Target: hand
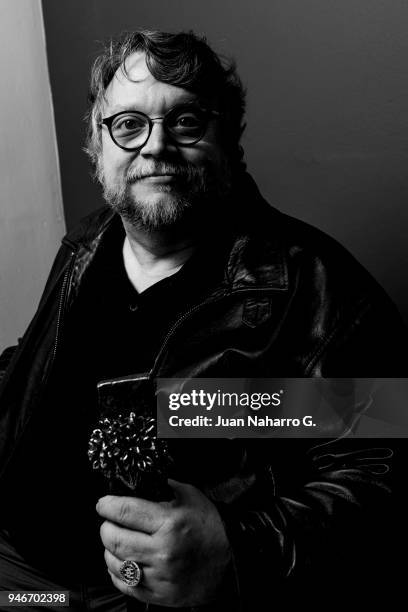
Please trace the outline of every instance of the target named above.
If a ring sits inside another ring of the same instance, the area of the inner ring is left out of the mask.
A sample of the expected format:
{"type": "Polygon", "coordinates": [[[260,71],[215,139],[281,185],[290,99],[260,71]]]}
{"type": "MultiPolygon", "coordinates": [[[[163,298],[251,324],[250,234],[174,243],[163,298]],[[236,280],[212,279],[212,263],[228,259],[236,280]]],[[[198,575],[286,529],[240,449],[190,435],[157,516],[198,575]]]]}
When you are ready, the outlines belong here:
{"type": "Polygon", "coordinates": [[[105,560],[114,585],[122,592],[141,601],[158,605],[181,607],[203,605],[215,600],[221,589],[231,557],[230,547],[221,518],[214,504],[194,486],[170,480],[169,483],[176,497],[169,502],[156,503],[139,498],[108,496],[99,499],[96,510],[105,520],[101,527],[101,538],[105,548],[105,560]],[[143,569],[143,579],[137,587],[130,587],[121,580],[119,569],[125,559],[135,560],[143,569]]]}

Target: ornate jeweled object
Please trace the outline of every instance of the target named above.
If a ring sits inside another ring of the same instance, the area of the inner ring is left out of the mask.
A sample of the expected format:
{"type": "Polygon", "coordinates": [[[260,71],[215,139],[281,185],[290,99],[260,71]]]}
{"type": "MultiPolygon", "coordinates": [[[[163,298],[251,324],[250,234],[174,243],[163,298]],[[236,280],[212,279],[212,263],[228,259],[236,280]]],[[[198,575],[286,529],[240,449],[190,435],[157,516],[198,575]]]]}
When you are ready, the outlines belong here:
{"type": "Polygon", "coordinates": [[[88,457],[94,470],[102,474],[109,483],[109,493],[121,495],[132,495],[156,501],[162,501],[171,498],[171,490],[167,483],[167,475],[171,462],[166,441],[156,437],[156,422],[137,392],[141,388],[132,377],[122,379],[114,379],[110,381],[104,381],[98,385],[99,404],[102,416],[90,437],[88,449],[88,457]],[[138,406],[140,414],[130,408],[132,406],[138,406]]]}

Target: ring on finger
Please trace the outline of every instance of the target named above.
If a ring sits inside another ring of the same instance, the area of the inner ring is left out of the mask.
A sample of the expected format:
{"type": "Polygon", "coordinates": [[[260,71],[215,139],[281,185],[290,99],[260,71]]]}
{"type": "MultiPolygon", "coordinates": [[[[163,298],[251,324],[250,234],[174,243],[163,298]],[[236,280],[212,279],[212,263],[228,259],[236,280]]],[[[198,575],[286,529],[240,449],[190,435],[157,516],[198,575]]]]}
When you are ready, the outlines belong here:
{"type": "Polygon", "coordinates": [[[119,571],[122,581],[126,583],[129,586],[135,587],[139,585],[143,577],[143,570],[141,566],[137,562],[133,560],[125,560],[121,565],[119,571]]]}

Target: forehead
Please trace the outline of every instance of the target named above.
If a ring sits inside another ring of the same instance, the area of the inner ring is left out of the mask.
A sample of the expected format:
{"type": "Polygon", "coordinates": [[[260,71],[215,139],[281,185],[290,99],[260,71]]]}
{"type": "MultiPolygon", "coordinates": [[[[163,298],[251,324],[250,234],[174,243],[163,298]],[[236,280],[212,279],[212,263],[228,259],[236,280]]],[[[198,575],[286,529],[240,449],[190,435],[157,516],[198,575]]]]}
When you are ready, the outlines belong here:
{"type": "Polygon", "coordinates": [[[135,52],[127,58],[125,63],[126,73],[123,65],[117,70],[112,80],[105,91],[105,108],[112,113],[133,109],[142,111],[148,114],[164,112],[176,104],[197,99],[195,94],[179,87],[158,81],[150,72],[147,66],[144,52],[135,52]]]}

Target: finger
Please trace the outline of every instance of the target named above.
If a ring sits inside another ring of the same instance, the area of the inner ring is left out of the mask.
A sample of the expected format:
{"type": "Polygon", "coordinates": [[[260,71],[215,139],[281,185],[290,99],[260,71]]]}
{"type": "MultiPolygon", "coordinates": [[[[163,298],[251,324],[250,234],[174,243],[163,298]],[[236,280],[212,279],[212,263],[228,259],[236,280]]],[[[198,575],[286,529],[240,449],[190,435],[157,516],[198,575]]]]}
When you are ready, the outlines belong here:
{"type": "Polygon", "coordinates": [[[149,534],[156,532],[162,525],[167,515],[165,507],[160,504],[139,498],[112,496],[108,495],[100,499],[96,506],[97,512],[104,518],[108,520],[124,527],[149,534]]]}
{"type": "Polygon", "coordinates": [[[140,583],[134,587],[129,586],[123,581],[120,573],[120,569],[124,561],[122,561],[105,549],[104,553],[105,561],[107,568],[112,580],[115,578],[117,582],[116,586],[123,592],[131,596],[139,598],[143,601],[150,597],[151,599],[152,592],[149,586],[149,575],[152,571],[147,568],[138,560],[135,562],[139,563],[143,573],[140,583]]]}
{"type": "Polygon", "coordinates": [[[136,558],[140,558],[146,564],[150,564],[154,552],[154,542],[151,536],[140,532],[123,528],[109,521],[104,521],[100,529],[100,536],[105,548],[107,549],[119,559],[136,558]]]}
{"type": "Polygon", "coordinates": [[[118,590],[129,597],[134,598],[144,603],[150,603],[151,598],[150,595],[150,591],[142,586],[135,587],[131,587],[125,584],[123,581],[110,571],[108,570],[113,584],[118,590]]]}

